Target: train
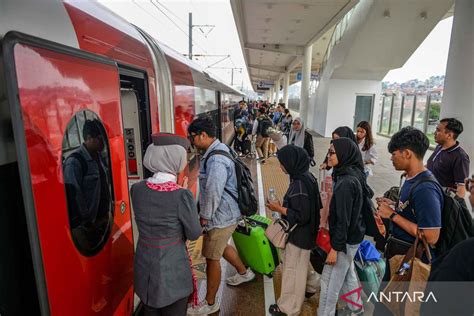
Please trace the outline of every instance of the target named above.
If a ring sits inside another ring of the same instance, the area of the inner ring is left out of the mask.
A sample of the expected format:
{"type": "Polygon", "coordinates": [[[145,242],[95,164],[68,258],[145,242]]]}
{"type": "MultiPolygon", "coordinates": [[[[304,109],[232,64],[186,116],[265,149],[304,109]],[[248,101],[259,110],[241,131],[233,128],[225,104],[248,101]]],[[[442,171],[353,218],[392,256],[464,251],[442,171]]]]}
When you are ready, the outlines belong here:
{"type": "MultiPolygon", "coordinates": [[[[245,95],[220,81],[191,61],[95,1],[71,0],[2,0],[0,4],[0,149],[0,315],[132,315],[138,312],[140,304],[134,295],[133,280],[133,260],[136,237],[129,193],[132,184],[149,176],[141,161],[154,133],[174,133],[185,136],[190,122],[197,116],[209,116],[216,122],[218,139],[229,144],[234,136],[233,111],[245,95]],[[71,209],[75,203],[68,197],[63,164],[85,142],[84,131],[87,122],[94,122],[104,146],[100,153],[104,168],[104,184],[110,194],[103,198],[106,211],[104,226],[90,226],[82,233],[72,224],[71,209]]],[[[188,165],[185,171],[191,189],[196,195],[199,158],[192,149],[188,155],[188,165]]]]}

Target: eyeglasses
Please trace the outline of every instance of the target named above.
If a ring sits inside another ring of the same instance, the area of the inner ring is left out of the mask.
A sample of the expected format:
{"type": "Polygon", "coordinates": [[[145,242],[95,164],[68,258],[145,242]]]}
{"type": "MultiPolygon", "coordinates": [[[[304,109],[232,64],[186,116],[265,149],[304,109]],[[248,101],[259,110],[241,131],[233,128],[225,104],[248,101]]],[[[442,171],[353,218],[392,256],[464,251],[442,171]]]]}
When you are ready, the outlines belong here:
{"type": "Polygon", "coordinates": [[[334,155],[337,153],[333,150],[328,150],[328,151],[327,155],[330,156],[334,155]]]}
{"type": "Polygon", "coordinates": [[[194,138],[199,135],[197,134],[188,134],[188,138],[191,143],[194,144],[194,138]]]}

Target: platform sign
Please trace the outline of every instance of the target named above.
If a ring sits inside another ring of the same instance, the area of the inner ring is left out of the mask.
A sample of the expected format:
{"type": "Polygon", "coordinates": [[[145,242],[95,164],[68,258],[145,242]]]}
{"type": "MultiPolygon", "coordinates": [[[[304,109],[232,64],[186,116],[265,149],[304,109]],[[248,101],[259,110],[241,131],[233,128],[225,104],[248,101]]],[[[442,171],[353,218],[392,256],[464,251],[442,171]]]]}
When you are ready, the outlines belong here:
{"type": "Polygon", "coordinates": [[[257,84],[257,89],[262,90],[268,90],[274,86],[274,82],[270,81],[259,81],[257,84]]]}
{"type": "MultiPolygon", "coordinates": [[[[311,79],[309,80],[317,80],[319,79],[319,75],[318,72],[311,72],[311,79]]],[[[302,74],[301,72],[297,72],[296,75],[296,79],[297,81],[301,81],[302,79],[302,74]]]]}

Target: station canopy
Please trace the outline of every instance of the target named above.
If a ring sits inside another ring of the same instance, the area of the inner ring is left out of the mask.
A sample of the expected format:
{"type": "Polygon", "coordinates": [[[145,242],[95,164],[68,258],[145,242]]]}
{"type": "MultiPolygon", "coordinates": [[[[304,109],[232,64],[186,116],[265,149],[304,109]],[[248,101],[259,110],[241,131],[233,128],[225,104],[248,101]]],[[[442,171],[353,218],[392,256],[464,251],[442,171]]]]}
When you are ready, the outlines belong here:
{"type": "Polygon", "coordinates": [[[258,83],[265,83],[267,86],[279,78],[286,72],[290,72],[290,84],[298,80],[301,75],[301,68],[305,47],[312,44],[312,71],[317,72],[323,60],[336,24],[341,20],[343,16],[357,4],[359,0],[231,0],[231,4],[245,61],[252,85],[256,91],[258,83]]]}

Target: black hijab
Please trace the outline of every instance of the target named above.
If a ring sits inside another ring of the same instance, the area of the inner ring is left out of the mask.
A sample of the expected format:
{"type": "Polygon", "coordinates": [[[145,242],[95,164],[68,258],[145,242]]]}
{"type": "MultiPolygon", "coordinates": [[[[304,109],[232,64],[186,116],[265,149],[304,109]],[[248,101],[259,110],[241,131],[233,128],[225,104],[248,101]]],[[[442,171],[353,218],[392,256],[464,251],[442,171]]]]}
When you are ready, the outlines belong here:
{"type": "Polygon", "coordinates": [[[342,126],[337,128],[333,131],[333,134],[338,134],[342,139],[343,137],[348,138],[355,142],[355,144],[359,144],[357,142],[357,140],[353,131],[350,127],[346,126],[342,126]]]}
{"type": "Polygon", "coordinates": [[[361,153],[358,146],[355,142],[348,138],[343,137],[338,139],[333,140],[333,145],[336,152],[337,157],[338,161],[338,165],[333,167],[333,176],[337,181],[337,177],[345,175],[351,175],[357,178],[361,184],[363,189],[364,193],[371,197],[373,196],[373,192],[371,188],[367,185],[366,177],[364,171],[364,166],[361,153]]]}
{"type": "Polygon", "coordinates": [[[292,179],[301,179],[302,176],[309,171],[310,159],[308,155],[306,150],[300,147],[293,145],[287,145],[280,149],[277,153],[277,157],[280,163],[281,163],[292,179]]]}
{"type": "Polygon", "coordinates": [[[322,204],[320,197],[319,188],[317,182],[314,177],[309,171],[310,163],[310,158],[306,150],[300,147],[293,145],[287,145],[277,151],[277,157],[279,161],[283,166],[290,176],[291,180],[301,180],[305,185],[309,195],[311,211],[311,226],[315,228],[315,232],[319,227],[320,211],[322,204]]]}

